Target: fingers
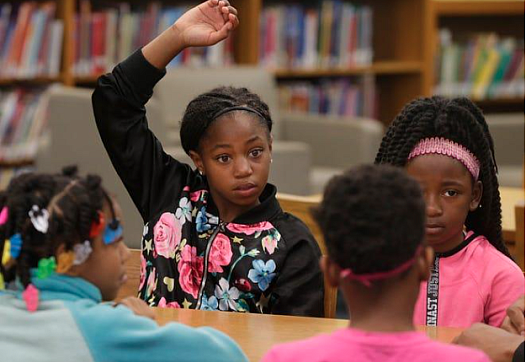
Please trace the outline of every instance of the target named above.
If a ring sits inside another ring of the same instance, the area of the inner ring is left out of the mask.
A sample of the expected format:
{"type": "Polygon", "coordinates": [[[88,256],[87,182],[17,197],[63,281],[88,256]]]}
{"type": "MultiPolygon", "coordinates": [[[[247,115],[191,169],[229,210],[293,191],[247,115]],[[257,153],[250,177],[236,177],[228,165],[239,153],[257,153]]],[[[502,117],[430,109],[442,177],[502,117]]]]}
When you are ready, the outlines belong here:
{"type": "Polygon", "coordinates": [[[517,331],[514,333],[520,334],[524,334],[525,328],[525,317],[523,312],[520,307],[521,306],[511,306],[507,311],[507,316],[509,317],[510,323],[514,328],[517,331]]]}
{"type": "Polygon", "coordinates": [[[208,0],[207,3],[210,7],[214,7],[218,5],[219,1],[220,0],[208,0]]]}
{"type": "Polygon", "coordinates": [[[229,14],[229,20],[232,25],[232,28],[229,30],[231,30],[235,28],[239,25],[239,20],[237,16],[233,14],[229,14]]]}

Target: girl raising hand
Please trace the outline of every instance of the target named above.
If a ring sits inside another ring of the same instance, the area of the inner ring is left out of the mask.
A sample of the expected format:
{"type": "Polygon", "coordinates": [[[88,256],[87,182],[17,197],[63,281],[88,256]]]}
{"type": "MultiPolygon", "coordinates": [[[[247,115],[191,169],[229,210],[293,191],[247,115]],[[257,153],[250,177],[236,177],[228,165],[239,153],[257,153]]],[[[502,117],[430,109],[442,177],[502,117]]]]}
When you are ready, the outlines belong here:
{"type": "Polygon", "coordinates": [[[93,105],[98,129],[105,147],[116,170],[145,221],[142,244],[141,280],[138,295],[152,306],[247,312],[321,316],[323,312],[323,280],[318,263],[320,251],[308,228],[298,219],[282,211],[276,198],[276,187],[267,183],[272,159],[272,119],[268,107],[258,96],[245,88],[219,87],[198,96],[188,104],[181,123],[180,137],[183,148],[193,161],[195,170],[166,154],[158,140],[148,128],[144,106],[151,96],[155,85],[164,75],[166,66],[184,47],[212,45],[225,38],[238,25],[237,12],[227,1],[210,0],[188,11],[168,29],[143,48],[115,67],[112,73],[102,76],[93,95],[93,105]]]}

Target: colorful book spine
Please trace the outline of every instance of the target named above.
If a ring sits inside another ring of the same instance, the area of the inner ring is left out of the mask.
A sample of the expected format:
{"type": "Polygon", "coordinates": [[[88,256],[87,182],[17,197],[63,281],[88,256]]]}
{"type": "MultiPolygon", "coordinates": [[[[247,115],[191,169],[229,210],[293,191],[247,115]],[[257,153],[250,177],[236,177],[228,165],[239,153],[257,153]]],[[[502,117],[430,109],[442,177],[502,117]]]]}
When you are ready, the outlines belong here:
{"type": "Polygon", "coordinates": [[[319,2],[319,6],[299,5],[271,5],[263,8],[260,24],[260,65],[271,68],[301,68],[305,69],[342,67],[371,65],[373,60],[372,39],[372,32],[373,13],[370,7],[354,4],[340,0],[325,0],[319,2]]]}
{"type": "Polygon", "coordinates": [[[461,42],[454,40],[451,32],[444,28],[440,34],[440,46],[437,82],[435,93],[447,96],[467,96],[476,100],[524,97],[524,40],[507,37],[503,38],[494,33],[483,33],[473,35],[461,42]]]}

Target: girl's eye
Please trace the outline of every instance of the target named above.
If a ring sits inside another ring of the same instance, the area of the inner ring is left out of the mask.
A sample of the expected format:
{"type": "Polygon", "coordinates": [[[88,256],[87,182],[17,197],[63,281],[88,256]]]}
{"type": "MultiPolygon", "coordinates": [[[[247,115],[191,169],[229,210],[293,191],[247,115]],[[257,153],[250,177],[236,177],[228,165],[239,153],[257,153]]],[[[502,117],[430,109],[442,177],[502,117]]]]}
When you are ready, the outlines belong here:
{"type": "Polygon", "coordinates": [[[458,192],[453,190],[448,190],[444,192],[445,196],[452,197],[458,195],[458,192]]]}
{"type": "Polygon", "coordinates": [[[230,157],[226,155],[222,155],[215,158],[221,163],[227,163],[230,159],[230,157]]]}
{"type": "Polygon", "coordinates": [[[263,152],[263,150],[261,149],[255,149],[251,151],[250,150],[250,155],[255,158],[260,156],[263,152]]]}

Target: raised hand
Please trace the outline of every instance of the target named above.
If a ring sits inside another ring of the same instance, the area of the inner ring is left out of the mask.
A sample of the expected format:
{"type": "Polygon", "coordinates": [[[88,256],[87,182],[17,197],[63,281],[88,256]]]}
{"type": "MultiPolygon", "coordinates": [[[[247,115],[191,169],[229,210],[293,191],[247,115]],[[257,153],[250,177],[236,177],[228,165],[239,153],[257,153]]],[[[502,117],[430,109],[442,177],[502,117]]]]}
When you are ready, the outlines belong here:
{"type": "Polygon", "coordinates": [[[193,8],[181,16],[173,25],[174,29],[180,36],[184,46],[208,46],[213,45],[227,37],[230,31],[236,27],[239,23],[237,16],[237,10],[229,4],[228,0],[209,0],[193,8]]]}
{"type": "Polygon", "coordinates": [[[151,64],[162,70],[180,51],[187,47],[194,46],[208,46],[213,45],[226,38],[229,34],[239,23],[237,16],[237,10],[229,4],[228,0],[209,0],[191,9],[181,16],[171,27],[167,29],[143,48],[142,52],[144,56],[151,64]]]}

